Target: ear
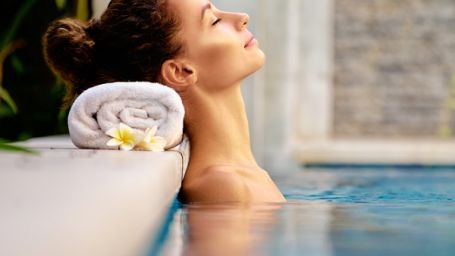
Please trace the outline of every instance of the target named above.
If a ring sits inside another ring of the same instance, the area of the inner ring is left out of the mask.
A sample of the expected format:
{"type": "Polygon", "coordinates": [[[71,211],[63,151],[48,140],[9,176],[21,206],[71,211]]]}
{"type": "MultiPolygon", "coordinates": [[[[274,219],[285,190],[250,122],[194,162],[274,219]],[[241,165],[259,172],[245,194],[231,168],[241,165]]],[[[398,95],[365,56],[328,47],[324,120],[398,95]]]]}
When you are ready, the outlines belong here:
{"type": "Polygon", "coordinates": [[[171,87],[178,92],[184,91],[190,86],[197,82],[197,77],[196,70],[193,66],[189,64],[184,61],[171,59],[173,60],[168,60],[163,63],[161,70],[161,75],[163,82],[167,85],[171,87]]]}

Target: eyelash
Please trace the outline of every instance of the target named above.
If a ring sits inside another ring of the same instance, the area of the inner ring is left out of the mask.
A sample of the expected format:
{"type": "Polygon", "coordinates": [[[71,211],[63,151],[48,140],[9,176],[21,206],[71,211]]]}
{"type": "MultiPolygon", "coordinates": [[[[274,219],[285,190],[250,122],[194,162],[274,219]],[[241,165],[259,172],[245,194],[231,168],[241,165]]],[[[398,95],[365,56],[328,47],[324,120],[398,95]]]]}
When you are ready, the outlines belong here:
{"type": "Polygon", "coordinates": [[[222,20],[219,18],[218,17],[216,21],[212,23],[212,26],[214,26],[222,20]]]}

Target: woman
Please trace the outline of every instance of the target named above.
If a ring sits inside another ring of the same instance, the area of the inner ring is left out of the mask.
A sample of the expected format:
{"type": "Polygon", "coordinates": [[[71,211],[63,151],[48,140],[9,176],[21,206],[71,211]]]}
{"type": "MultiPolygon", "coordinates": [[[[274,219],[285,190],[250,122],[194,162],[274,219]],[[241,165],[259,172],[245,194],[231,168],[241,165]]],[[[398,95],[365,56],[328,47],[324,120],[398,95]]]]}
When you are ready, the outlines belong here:
{"type": "Polygon", "coordinates": [[[112,0],[107,9],[99,20],[91,20],[87,25],[72,19],[65,19],[53,22],[44,37],[44,50],[47,61],[51,68],[64,79],[69,86],[66,101],[69,103],[85,89],[103,83],[117,81],[144,81],[159,82],[172,88],[181,96],[186,112],[184,123],[191,145],[190,160],[180,193],[180,199],[186,202],[284,202],[285,199],[267,173],[258,166],[251,151],[247,117],[241,91],[241,83],[246,77],[259,69],[264,63],[264,54],[258,47],[258,42],[247,29],[249,18],[247,14],[223,12],[217,9],[207,0],[112,0]]]}

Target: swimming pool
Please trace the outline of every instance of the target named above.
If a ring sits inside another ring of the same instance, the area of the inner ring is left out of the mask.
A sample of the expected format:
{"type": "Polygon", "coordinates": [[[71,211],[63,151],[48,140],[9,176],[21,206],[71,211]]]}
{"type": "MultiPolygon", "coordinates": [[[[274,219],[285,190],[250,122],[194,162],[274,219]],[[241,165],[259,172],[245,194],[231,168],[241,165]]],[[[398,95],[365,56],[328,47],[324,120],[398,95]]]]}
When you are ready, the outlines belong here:
{"type": "Polygon", "coordinates": [[[310,168],[287,175],[273,175],[276,182],[289,201],[285,204],[267,204],[244,206],[231,204],[221,205],[182,205],[175,201],[160,236],[148,254],[173,255],[451,255],[455,255],[455,167],[441,168],[359,168],[310,168]]]}

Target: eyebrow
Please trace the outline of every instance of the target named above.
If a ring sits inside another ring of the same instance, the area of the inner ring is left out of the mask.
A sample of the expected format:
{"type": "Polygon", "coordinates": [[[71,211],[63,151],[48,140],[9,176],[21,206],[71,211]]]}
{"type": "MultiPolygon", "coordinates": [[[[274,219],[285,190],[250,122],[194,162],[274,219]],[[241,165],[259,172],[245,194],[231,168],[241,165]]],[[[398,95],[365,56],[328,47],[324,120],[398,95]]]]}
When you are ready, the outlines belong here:
{"type": "Polygon", "coordinates": [[[208,3],[204,5],[201,12],[201,21],[202,21],[207,10],[211,9],[212,7],[211,3],[208,3]]]}

